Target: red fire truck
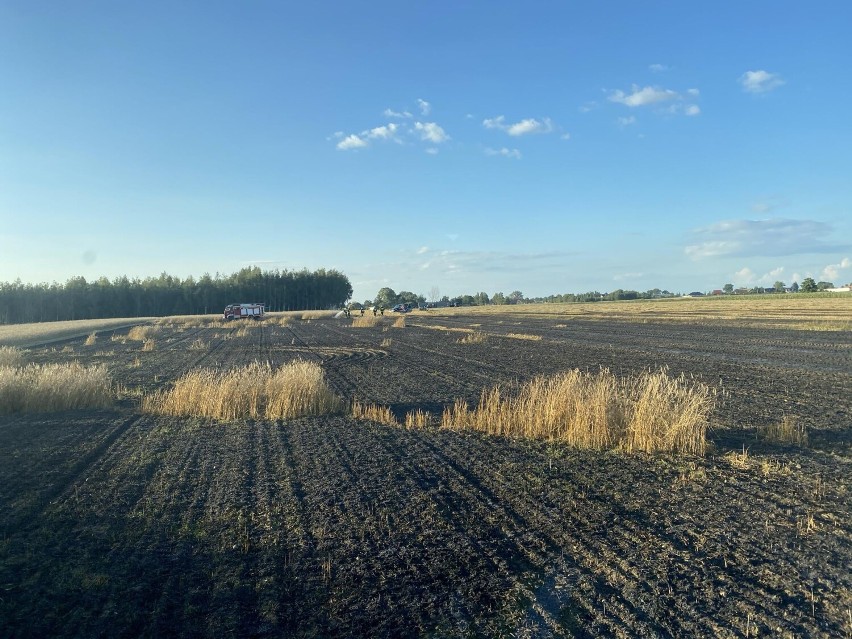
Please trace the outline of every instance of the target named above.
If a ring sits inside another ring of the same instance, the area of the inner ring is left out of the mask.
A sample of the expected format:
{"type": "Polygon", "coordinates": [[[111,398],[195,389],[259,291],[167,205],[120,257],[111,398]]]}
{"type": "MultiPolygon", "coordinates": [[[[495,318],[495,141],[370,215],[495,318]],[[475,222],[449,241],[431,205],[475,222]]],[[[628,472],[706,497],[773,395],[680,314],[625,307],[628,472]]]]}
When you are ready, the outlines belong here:
{"type": "Polygon", "coordinates": [[[263,318],[265,310],[264,304],[260,303],[240,303],[238,304],[231,304],[225,307],[223,314],[224,320],[231,320],[245,318],[249,318],[259,320],[263,318]]]}

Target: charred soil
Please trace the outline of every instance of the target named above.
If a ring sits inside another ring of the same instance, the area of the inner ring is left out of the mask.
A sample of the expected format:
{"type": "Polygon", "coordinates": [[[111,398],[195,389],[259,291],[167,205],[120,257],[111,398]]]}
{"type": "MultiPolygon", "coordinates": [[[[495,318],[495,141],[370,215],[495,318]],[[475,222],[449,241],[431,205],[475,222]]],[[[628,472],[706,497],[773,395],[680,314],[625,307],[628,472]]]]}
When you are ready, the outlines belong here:
{"type": "Polygon", "coordinates": [[[852,543],[850,483],[850,403],[852,343],[848,332],[769,331],[749,328],[521,318],[506,316],[437,318],[409,316],[406,328],[349,326],[343,319],[156,329],[153,349],[107,332],[89,347],[80,338],[29,350],[25,357],[34,362],[106,362],[125,394],[112,410],[0,416],[0,618],[4,636],[283,636],[302,637],[841,636],[852,635],[852,543]],[[401,419],[411,409],[439,412],[458,398],[474,403],[483,389],[498,384],[509,390],[539,374],[604,367],[623,375],[661,367],[698,378],[717,390],[718,404],[711,423],[712,452],[704,457],[580,451],[547,442],[521,441],[428,428],[411,431],[339,415],[283,421],[216,422],[139,414],[135,396],[170,384],[182,373],[196,367],[229,368],[261,359],[277,366],[298,358],[319,362],[335,392],[346,398],[387,406],[401,419]],[[761,427],[792,414],[809,429],[808,447],[772,443],[759,436],[761,427]],[[472,329],[488,335],[482,343],[458,343],[472,329]]]}

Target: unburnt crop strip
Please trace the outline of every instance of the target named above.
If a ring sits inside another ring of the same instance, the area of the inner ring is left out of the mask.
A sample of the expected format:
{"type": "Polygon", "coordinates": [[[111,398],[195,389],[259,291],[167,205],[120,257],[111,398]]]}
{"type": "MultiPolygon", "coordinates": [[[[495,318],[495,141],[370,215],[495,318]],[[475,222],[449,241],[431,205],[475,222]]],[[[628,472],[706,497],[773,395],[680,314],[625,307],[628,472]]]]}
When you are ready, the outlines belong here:
{"type": "Polygon", "coordinates": [[[84,366],[76,362],[62,364],[32,364],[21,367],[0,367],[0,414],[48,412],[73,409],[98,408],[109,406],[114,400],[112,380],[106,367],[102,365],[84,366]]]}
{"type": "Polygon", "coordinates": [[[275,370],[268,364],[254,363],[244,367],[228,371],[204,369],[190,371],[177,380],[171,389],[157,391],[143,398],[142,406],[143,412],[180,416],[197,416],[225,420],[246,419],[283,419],[308,415],[319,415],[339,412],[343,406],[342,401],[326,386],[321,368],[316,363],[297,360],[275,370]]]}
{"type": "Polygon", "coordinates": [[[672,378],[665,370],[619,380],[606,369],[595,375],[576,370],[550,377],[539,377],[524,385],[516,396],[506,397],[498,386],[484,391],[476,408],[470,409],[464,401],[458,401],[443,412],[442,427],[450,429],[470,429],[497,435],[561,441],[577,447],[596,449],[616,448],[649,452],[666,451],[694,454],[704,454],[707,421],[713,406],[713,394],[707,386],[681,376],[672,378]]]}

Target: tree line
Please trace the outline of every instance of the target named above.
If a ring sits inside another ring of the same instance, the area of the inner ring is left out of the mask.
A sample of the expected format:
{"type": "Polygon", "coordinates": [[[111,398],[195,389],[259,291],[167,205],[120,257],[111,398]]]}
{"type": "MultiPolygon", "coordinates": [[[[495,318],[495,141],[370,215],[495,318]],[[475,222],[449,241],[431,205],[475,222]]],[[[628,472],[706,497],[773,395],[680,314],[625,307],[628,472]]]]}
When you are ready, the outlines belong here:
{"type": "Polygon", "coordinates": [[[83,277],[73,277],[64,284],[55,283],[25,284],[20,281],[0,283],[0,324],[123,317],[163,316],[220,313],[228,303],[263,302],[269,311],[327,309],[342,306],[352,296],[352,287],[348,278],[337,270],[263,271],[257,267],[248,267],[229,275],[211,275],[206,273],[197,279],[191,276],[184,279],[163,273],[159,276],[140,279],[123,276],[110,280],[104,276],[90,283],[83,277]]]}

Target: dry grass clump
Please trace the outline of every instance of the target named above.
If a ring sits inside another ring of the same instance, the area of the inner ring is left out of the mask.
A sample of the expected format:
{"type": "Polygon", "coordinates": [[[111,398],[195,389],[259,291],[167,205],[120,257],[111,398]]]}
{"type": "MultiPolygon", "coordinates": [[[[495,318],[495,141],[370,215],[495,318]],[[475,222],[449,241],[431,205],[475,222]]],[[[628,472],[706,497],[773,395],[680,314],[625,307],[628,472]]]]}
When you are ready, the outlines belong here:
{"type": "Polygon", "coordinates": [[[19,367],[23,362],[23,351],[13,346],[0,346],[0,367],[19,367]]]}
{"type": "Polygon", "coordinates": [[[390,338],[384,338],[381,343],[380,345],[385,348],[390,347],[392,344],[392,339],[390,338]]]}
{"type": "Polygon", "coordinates": [[[408,429],[422,429],[426,428],[432,424],[432,414],[429,412],[416,409],[416,410],[408,412],[405,417],[405,422],[404,426],[408,429]]]}
{"type": "Polygon", "coordinates": [[[49,412],[74,409],[106,407],[113,402],[114,396],[111,380],[107,368],[103,365],[85,367],[77,362],[71,363],[37,365],[33,364],[22,367],[0,366],[0,413],[6,414],[10,413],[49,412]]]}
{"type": "Polygon", "coordinates": [[[228,371],[205,369],[191,371],[179,379],[171,389],[156,392],[143,398],[142,407],[143,412],[181,416],[197,416],[224,420],[245,419],[284,419],[308,415],[318,415],[339,412],[343,406],[341,400],[334,395],[325,383],[321,367],[315,363],[297,360],[275,370],[267,363],[263,364],[257,362],[245,367],[228,371]]]}
{"type": "Polygon", "coordinates": [[[97,334],[96,332],[92,332],[92,333],[88,335],[87,339],[85,340],[84,345],[89,346],[95,345],[97,340],[97,334]]]}
{"type": "Polygon", "coordinates": [[[144,340],[142,350],[144,352],[150,352],[156,349],[156,342],[153,338],[149,338],[144,340]]]}
{"type": "Polygon", "coordinates": [[[543,338],[539,335],[511,333],[504,335],[508,338],[522,340],[535,341],[539,341],[543,338]]]}
{"type": "Polygon", "coordinates": [[[792,415],[785,415],[780,422],[765,427],[759,428],[758,433],[761,437],[767,441],[778,443],[789,444],[806,447],[808,443],[808,435],[805,425],[800,423],[796,417],[792,415]]]}
{"type": "Polygon", "coordinates": [[[143,342],[153,337],[158,328],[150,325],[141,325],[139,326],[135,326],[131,328],[127,335],[127,339],[137,341],[141,341],[143,342]]]}
{"type": "Polygon", "coordinates": [[[377,316],[372,316],[366,315],[353,318],[351,326],[354,327],[373,327],[379,325],[381,321],[381,318],[377,316]]]}
{"type": "Polygon", "coordinates": [[[451,327],[443,325],[417,325],[421,327],[432,330],[437,330],[451,332],[457,332],[470,333],[474,332],[474,328],[458,327],[451,327]]]}
{"type": "Polygon", "coordinates": [[[301,313],[301,320],[326,319],[333,318],[337,311],[307,311],[301,313]]]}
{"type": "Polygon", "coordinates": [[[480,331],[474,331],[457,340],[457,343],[462,344],[481,344],[487,341],[488,334],[480,331]]]}
{"type": "Polygon", "coordinates": [[[463,400],[446,409],[442,418],[442,427],[452,429],[471,429],[498,435],[560,441],[576,447],[596,449],[617,448],[626,450],[663,451],[703,454],[706,446],[706,422],[713,405],[711,390],[705,385],[690,381],[682,376],[673,379],[665,370],[654,373],[646,373],[638,377],[619,380],[606,369],[595,375],[575,370],[557,376],[536,378],[522,387],[515,397],[504,397],[498,387],[483,391],[478,406],[471,410],[463,400]]]}
{"type": "Polygon", "coordinates": [[[396,426],[400,425],[391,411],[389,407],[372,404],[362,404],[356,400],[352,402],[351,414],[355,419],[362,420],[372,421],[389,425],[396,426]]]}
{"type": "Polygon", "coordinates": [[[406,320],[405,316],[401,316],[397,318],[396,318],[392,324],[391,326],[394,328],[404,328],[406,325],[406,320]]]}
{"type": "Polygon", "coordinates": [[[198,351],[203,351],[209,349],[209,343],[204,341],[200,338],[196,338],[189,346],[189,350],[198,351]]]}

